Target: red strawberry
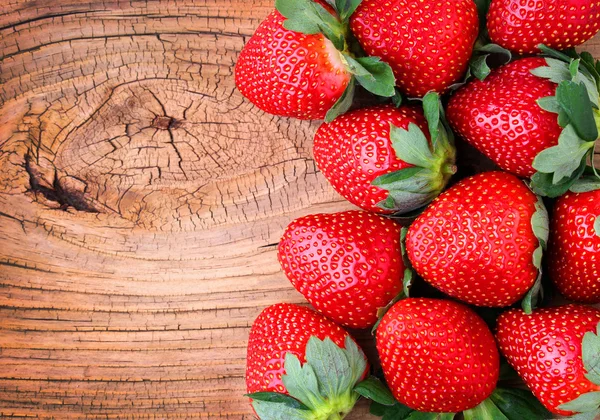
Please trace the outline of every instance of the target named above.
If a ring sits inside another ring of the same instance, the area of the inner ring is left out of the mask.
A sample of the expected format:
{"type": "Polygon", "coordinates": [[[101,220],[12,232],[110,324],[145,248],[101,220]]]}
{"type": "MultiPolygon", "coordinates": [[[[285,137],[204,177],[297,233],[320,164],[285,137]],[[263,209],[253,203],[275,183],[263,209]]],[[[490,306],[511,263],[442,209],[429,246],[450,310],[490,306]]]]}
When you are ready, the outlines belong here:
{"type": "Polygon", "coordinates": [[[552,222],[549,267],[550,276],[561,293],[570,300],[587,303],[600,303],[600,189],[578,194],[570,192],[559,198],[555,205],[552,222]]]}
{"type": "Polygon", "coordinates": [[[487,26],[491,40],[498,45],[520,54],[539,52],[538,45],[543,44],[555,49],[562,50],[582,44],[593,37],[600,28],[600,0],[553,0],[531,1],[507,0],[492,0],[487,17],[487,26]]]}
{"type": "Polygon", "coordinates": [[[278,248],[278,257],[281,265],[291,283],[318,311],[340,324],[355,328],[366,328],[376,324],[378,309],[385,306],[401,292],[404,272],[400,241],[401,226],[389,219],[362,211],[349,211],[340,213],[310,215],[293,221],[286,229],[278,248]]]}
{"type": "Polygon", "coordinates": [[[542,151],[557,144],[562,130],[558,123],[556,114],[543,110],[536,102],[541,98],[554,96],[557,86],[554,82],[531,75],[531,70],[547,65],[543,58],[525,58],[511,63],[493,71],[484,81],[474,80],[461,88],[451,97],[447,110],[448,120],[456,132],[472,145],[491,159],[503,169],[523,177],[530,177],[536,172],[532,165],[535,157],[542,151]]]}
{"type": "Polygon", "coordinates": [[[454,165],[455,151],[445,136],[431,152],[430,147],[431,138],[422,111],[413,106],[404,106],[397,108],[390,106],[378,106],[353,111],[337,118],[332,122],[322,124],[315,135],[314,148],[314,156],[318,167],[336,190],[349,201],[366,210],[382,213],[405,213],[424,206],[440,193],[456,169],[454,165]],[[424,169],[414,176],[406,178],[401,185],[393,174],[401,175],[406,168],[415,168],[415,165],[424,169]],[[408,152],[412,151],[417,143],[430,155],[421,161],[412,159],[408,152]],[[416,138],[408,132],[410,123],[414,125],[412,129],[415,134],[426,133],[416,138]],[[412,187],[407,183],[415,179],[412,187]],[[381,181],[391,177],[386,183],[381,181]]]}
{"type": "Polygon", "coordinates": [[[242,94],[262,110],[275,115],[305,119],[323,119],[328,111],[343,94],[352,76],[343,63],[340,54],[332,43],[321,34],[307,35],[283,28],[284,17],[277,11],[273,11],[260,25],[240,54],[235,69],[236,85],[242,94]]]}
{"type": "Polygon", "coordinates": [[[409,229],[406,238],[407,254],[416,272],[432,285],[449,295],[474,305],[496,307],[508,306],[519,300],[536,282],[541,261],[541,251],[547,237],[547,214],[543,205],[538,202],[538,198],[524,183],[514,176],[503,172],[487,172],[465,179],[442,194],[420,215],[409,229]]]}
{"type": "Polygon", "coordinates": [[[362,351],[345,330],[323,316],[307,308],[291,304],[277,304],[264,309],[254,322],[250,332],[247,351],[246,382],[247,390],[253,400],[253,406],[258,415],[263,419],[298,418],[305,417],[293,417],[294,410],[302,407],[300,403],[310,410],[328,418],[327,414],[347,413],[351,410],[359,396],[353,390],[356,383],[365,377],[368,371],[368,364],[362,351]],[[307,387],[315,392],[308,400],[301,391],[307,387]],[[273,393],[279,393],[284,395],[276,395],[278,402],[274,402],[273,393]],[[342,378],[336,377],[342,373],[346,375],[342,378]],[[330,387],[331,383],[335,383],[336,387],[330,387]],[[316,389],[311,388],[313,383],[316,389]],[[294,398],[285,398],[286,395],[294,398]]]}
{"type": "Polygon", "coordinates": [[[377,348],[386,380],[397,400],[411,408],[425,412],[454,413],[473,408],[483,402],[494,390],[499,374],[499,357],[494,338],[484,321],[469,308],[461,304],[446,300],[409,298],[398,302],[386,313],[376,331],[377,348]]]}
{"type": "MultiPolygon", "coordinates": [[[[575,405],[558,407],[574,400],[583,394],[600,390],[600,375],[587,370],[585,364],[589,368],[600,353],[600,339],[593,334],[600,322],[600,310],[582,305],[571,305],[535,310],[532,315],[527,315],[521,310],[513,309],[501,315],[498,320],[496,337],[502,352],[509,362],[516,370],[537,398],[552,412],[563,415],[569,415],[576,411],[583,411],[575,405]],[[582,360],[582,339],[584,348],[582,360]]],[[[600,405],[600,398],[596,398],[596,403],[600,405]]]]}
{"type": "Polygon", "coordinates": [[[478,32],[478,16],[475,3],[471,0],[456,0],[451,2],[443,0],[363,0],[350,20],[351,29],[366,52],[370,55],[379,57],[391,66],[396,77],[396,84],[408,97],[421,97],[430,91],[442,92],[460,79],[467,67],[478,32]]]}
{"type": "Polygon", "coordinates": [[[377,57],[357,57],[349,46],[356,44],[346,39],[349,33],[348,20],[358,5],[358,2],[337,2],[331,6],[323,0],[276,0],[277,11],[272,12],[261,24],[240,54],[236,67],[236,84],[242,94],[264,111],[275,115],[293,117],[301,119],[325,119],[329,121],[348,110],[352,103],[356,82],[375,95],[390,97],[395,95],[394,76],[391,68],[377,57]]]}

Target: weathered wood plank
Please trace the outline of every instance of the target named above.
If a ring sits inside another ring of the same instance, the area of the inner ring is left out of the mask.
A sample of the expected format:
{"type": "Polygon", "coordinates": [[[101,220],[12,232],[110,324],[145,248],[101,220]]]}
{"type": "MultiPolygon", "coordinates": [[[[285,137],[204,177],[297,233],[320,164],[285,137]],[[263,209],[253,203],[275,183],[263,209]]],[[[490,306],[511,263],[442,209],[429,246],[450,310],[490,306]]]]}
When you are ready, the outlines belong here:
{"type": "MultiPolygon", "coordinates": [[[[330,187],[317,170],[311,156],[312,135],[318,124],[273,118],[245,102],[233,85],[233,63],[246,39],[272,7],[271,0],[98,1],[83,3],[72,0],[7,0],[0,9],[0,417],[74,418],[189,417],[247,419],[252,417],[244,392],[244,358],[249,325],[263,307],[276,302],[304,302],[280,272],[274,247],[288,221],[305,214],[351,209],[330,187]]],[[[351,418],[368,419],[364,404],[351,418]]],[[[600,38],[588,45],[600,54],[600,38]]]]}

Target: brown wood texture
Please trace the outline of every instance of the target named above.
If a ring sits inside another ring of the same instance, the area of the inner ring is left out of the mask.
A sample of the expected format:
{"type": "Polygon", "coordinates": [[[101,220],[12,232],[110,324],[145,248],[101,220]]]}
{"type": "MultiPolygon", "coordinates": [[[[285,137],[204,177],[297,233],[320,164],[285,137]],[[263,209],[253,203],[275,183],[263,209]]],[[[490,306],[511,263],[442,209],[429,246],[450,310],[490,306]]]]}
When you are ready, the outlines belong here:
{"type": "MultiPolygon", "coordinates": [[[[276,302],[303,302],[282,274],[276,259],[276,244],[285,226],[296,216],[351,208],[328,185],[311,158],[312,136],[318,124],[278,118],[262,113],[234,90],[233,67],[241,47],[272,7],[272,0],[194,0],[148,1],[4,0],[0,5],[0,418],[253,418],[247,399],[243,397],[245,349],[249,326],[263,307],[276,302]]],[[[350,418],[369,419],[364,403],[350,418]]],[[[588,46],[600,55],[600,39],[588,46]]]]}

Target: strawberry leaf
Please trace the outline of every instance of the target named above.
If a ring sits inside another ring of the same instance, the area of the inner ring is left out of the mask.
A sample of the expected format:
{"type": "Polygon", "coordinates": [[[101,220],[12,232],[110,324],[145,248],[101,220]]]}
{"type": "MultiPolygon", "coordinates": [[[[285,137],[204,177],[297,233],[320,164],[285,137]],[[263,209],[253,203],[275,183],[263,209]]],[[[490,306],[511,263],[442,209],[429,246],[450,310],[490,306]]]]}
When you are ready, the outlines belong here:
{"type": "Polygon", "coordinates": [[[539,172],[553,174],[552,183],[557,184],[565,178],[570,177],[579,168],[584,157],[594,145],[594,141],[585,141],[579,137],[573,125],[568,125],[562,132],[558,141],[558,145],[544,150],[537,155],[533,163],[533,167],[539,172]]]}
{"type": "Polygon", "coordinates": [[[394,212],[398,214],[403,214],[405,213],[421,207],[431,202],[433,198],[429,194],[413,193],[404,191],[390,190],[387,198],[379,203],[378,202],[378,207],[382,208],[382,209],[394,212]]]}
{"type": "Polygon", "coordinates": [[[401,404],[397,402],[392,406],[387,406],[374,402],[370,405],[370,413],[376,416],[382,416],[382,420],[405,420],[414,410],[401,404]]]}
{"type": "Polygon", "coordinates": [[[560,104],[559,104],[557,99],[554,95],[549,97],[545,97],[541,98],[536,101],[539,106],[544,110],[553,113],[559,114],[561,110],[560,104]]]}
{"type": "Polygon", "coordinates": [[[494,403],[489,397],[477,406],[469,410],[463,411],[464,420],[510,420],[504,414],[494,403]]]}
{"type": "Polygon", "coordinates": [[[580,413],[566,418],[566,419],[571,420],[596,420],[598,416],[599,414],[600,416],[600,409],[590,412],[584,413],[580,413]]]}
{"type": "Polygon", "coordinates": [[[259,401],[276,403],[281,404],[288,407],[303,410],[308,410],[308,407],[301,402],[293,398],[288,395],[275,392],[258,392],[250,394],[245,394],[245,396],[249,397],[255,401],[259,401]]]}
{"type": "Polygon", "coordinates": [[[522,308],[526,314],[531,314],[537,305],[539,301],[543,298],[542,279],[542,273],[540,268],[539,270],[539,274],[534,284],[525,296],[522,302],[522,308]]]}
{"type": "MultiPolygon", "coordinates": [[[[586,378],[595,384],[600,385],[600,323],[598,323],[599,334],[598,335],[591,332],[585,333],[582,344],[582,357],[585,369],[587,373],[586,378]]],[[[600,218],[596,218],[598,222],[600,218]]]]}
{"type": "Polygon", "coordinates": [[[362,396],[385,406],[393,406],[397,402],[388,388],[378,379],[372,376],[371,376],[359,383],[358,383],[354,389],[355,392],[362,396]]]}
{"type": "Polygon", "coordinates": [[[395,85],[395,77],[391,68],[388,64],[382,61],[377,57],[363,57],[354,59],[349,56],[345,56],[346,60],[356,68],[357,72],[355,73],[356,81],[368,91],[378,96],[387,97],[392,97],[396,94],[395,85]]]}
{"type": "Polygon", "coordinates": [[[392,95],[392,103],[395,105],[393,106],[399,107],[402,105],[403,101],[403,99],[402,94],[398,88],[395,88],[395,93],[393,97],[392,95]]]}
{"type": "Polygon", "coordinates": [[[553,198],[555,198],[566,193],[569,189],[585,171],[586,165],[586,157],[583,157],[579,167],[569,178],[564,179],[558,183],[553,183],[553,174],[537,172],[531,179],[531,187],[536,194],[553,198]]]}
{"type": "MultiPolygon", "coordinates": [[[[348,390],[353,388],[355,384],[366,369],[366,362],[364,356],[359,355],[357,359],[354,359],[355,353],[351,356],[353,360],[349,360],[347,352],[336,345],[331,339],[327,338],[322,341],[314,336],[310,338],[306,347],[306,358],[307,362],[313,369],[317,379],[320,392],[326,399],[330,399],[338,397],[344,394],[348,390]],[[350,364],[355,363],[354,369],[350,364]]],[[[348,336],[345,344],[348,345],[351,340],[348,336]]]]}
{"type": "Polygon", "coordinates": [[[413,283],[414,278],[415,274],[413,269],[412,264],[408,256],[406,245],[406,237],[408,232],[408,228],[404,227],[401,230],[401,236],[400,240],[401,248],[401,253],[403,261],[405,268],[403,280],[403,292],[405,297],[410,297],[410,289],[413,283]]]}
{"type": "Polygon", "coordinates": [[[264,401],[253,401],[252,405],[256,413],[261,420],[281,420],[283,417],[287,420],[309,420],[314,419],[314,415],[310,411],[289,407],[280,403],[264,401]]]}
{"type": "Polygon", "coordinates": [[[592,105],[589,98],[587,89],[584,83],[577,83],[570,81],[562,81],[559,85],[556,91],[556,98],[561,107],[566,113],[580,138],[589,141],[595,141],[598,137],[598,130],[595,122],[592,105]]]}
{"type": "Polygon", "coordinates": [[[586,51],[580,53],[581,60],[584,67],[590,74],[595,81],[597,86],[600,82],[600,74],[596,66],[597,63],[593,56],[588,52],[584,52],[586,51]]]}
{"type": "Polygon", "coordinates": [[[542,53],[543,54],[547,56],[552,57],[567,63],[571,61],[572,57],[561,52],[553,49],[544,45],[545,44],[540,44],[536,47],[538,47],[542,53]]]}
{"type": "Polygon", "coordinates": [[[352,338],[348,335],[345,340],[345,356],[347,357],[350,367],[352,371],[352,375],[350,383],[350,388],[356,385],[358,381],[362,378],[367,368],[367,364],[366,357],[362,351],[357,345],[352,338]]]}
{"type": "Polygon", "coordinates": [[[329,338],[322,340],[314,336],[309,339],[306,348],[306,362],[302,366],[296,354],[286,353],[284,367],[285,373],[282,377],[282,381],[290,396],[301,402],[310,411],[311,419],[315,419],[314,414],[325,415],[350,411],[360,396],[352,390],[365,373],[367,368],[366,358],[351,337],[347,336],[345,342],[345,348],[340,348],[329,338]]]}
{"type": "Polygon", "coordinates": [[[569,71],[573,79],[576,77],[579,72],[580,59],[575,59],[574,61],[573,59],[569,65],[569,71]]]}
{"type": "Polygon", "coordinates": [[[548,79],[554,83],[559,84],[564,81],[568,81],[573,80],[568,66],[565,62],[556,59],[550,58],[545,58],[547,66],[539,67],[530,71],[532,74],[538,77],[548,79]]]}
{"type": "Polygon", "coordinates": [[[406,419],[407,420],[450,420],[454,419],[455,415],[454,413],[436,413],[426,412],[412,411],[406,419]]]}
{"type": "Polygon", "coordinates": [[[390,124],[390,140],[397,157],[401,160],[415,166],[398,171],[382,175],[371,181],[373,185],[388,191],[388,197],[379,203],[378,207],[400,214],[411,212],[428,204],[443,190],[450,178],[456,171],[455,161],[456,153],[453,143],[452,131],[447,127],[443,110],[437,93],[428,93],[423,100],[423,106],[432,139],[431,145],[422,130],[415,123],[410,123],[407,129],[402,129],[390,124]]]}
{"type": "Polygon", "coordinates": [[[291,353],[287,353],[285,357],[285,361],[284,365],[286,373],[282,377],[282,381],[288,392],[291,396],[299,400],[311,410],[313,410],[325,404],[325,400],[320,392],[316,374],[310,364],[306,363],[302,367],[297,356],[291,353]]]}
{"type": "Polygon", "coordinates": [[[311,0],[276,0],[275,4],[276,8],[286,19],[283,24],[285,29],[310,35],[321,33],[331,41],[338,50],[342,51],[345,47],[344,28],[340,21],[320,4],[311,0]]]}
{"type": "Polygon", "coordinates": [[[398,158],[409,164],[425,168],[430,167],[433,160],[433,156],[429,147],[429,142],[419,127],[415,123],[410,123],[407,130],[395,126],[391,123],[390,134],[390,138],[394,149],[398,158]]]}
{"type": "Polygon", "coordinates": [[[427,192],[431,175],[429,170],[421,167],[412,167],[408,168],[382,175],[376,178],[371,184],[390,191],[394,190],[420,194],[426,194],[427,192]]]}
{"type": "Polygon", "coordinates": [[[596,219],[594,224],[594,228],[596,235],[600,237],[600,215],[595,217],[597,218],[596,219]]]}
{"type": "MultiPolygon", "coordinates": [[[[541,250],[542,251],[546,249],[546,247],[549,235],[549,216],[542,199],[538,195],[538,200],[535,206],[536,210],[533,215],[531,221],[532,229],[535,235],[539,242],[541,250]]],[[[537,269],[541,267],[541,261],[540,265],[536,265],[537,269]]]]}
{"type": "Polygon", "coordinates": [[[341,20],[345,23],[349,21],[349,19],[356,9],[360,4],[362,0],[335,0],[335,6],[336,10],[341,20]]]}
{"type": "Polygon", "coordinates": [[[504,415],[510,420],[541,420],[550,419],[552,415],[539,401],[530,391],[522,389],[510,388],[497,388],[490,397],[491,400],[504,415]]]}
{"type": "Polygon", "coordinates": [[[575,193],[581,193],[593,191],[600,189],[600,179],[594,176],[592,177],[587,177],[587,176],[577,180],[571,187],[570,190],[575,193]]]}
{"type": "Polygon", "coordinates": [[[414,270],[410,268],[406,268],[404,272],[403,283],[403,292],[406,297],[409,297],[410,293],[410,289],[412,286],[414,279],[414,270]]]}
{"type": "Polygon", "coordinates": [[[342,95],[338,100],[327,113],[325,118],[325,122],[329,123],[333,121],[334,119],[348,111],[352,105],[355,91],[355,79],[356,78],[352,77],[342,95]]]}
{"type": "Polygon", "coordinates": [[[488,64],[488,59],[492,56],[499,57],[497,61],[501,64],[506,64],[512,59],[512,55],[510,51],[496,44],[489,43],[482,46],[476,46],[473,57],[469,63],[469,67],[472,74],[480,80],[484,80],[490,75],[491,70],[488,64]]]}
{"type": "Polygon", "coordinates": [[[431,142],[434,148],[440,133],[440,113],[441,105],[440,98],[438,94],[434,92],[428,92],[423,99],[423,106],[425,117],[428,123],[428,126],[431,138],[431,142]]]}
{"type": "Polygon", "coordinates": [[[567,403],[559,405],[557,408],[567,411],[571,411],[579,413],[583,413],[587,412],[596,411],[600,406],[600,392],[589,392],[579,396],[579,397],[567,403]]]}

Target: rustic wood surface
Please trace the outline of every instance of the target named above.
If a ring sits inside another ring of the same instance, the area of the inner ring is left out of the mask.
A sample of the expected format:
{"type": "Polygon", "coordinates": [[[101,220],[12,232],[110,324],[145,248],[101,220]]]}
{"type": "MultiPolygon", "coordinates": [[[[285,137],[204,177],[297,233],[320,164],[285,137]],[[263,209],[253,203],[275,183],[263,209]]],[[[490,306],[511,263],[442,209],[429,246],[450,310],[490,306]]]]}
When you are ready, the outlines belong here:
{"type": "MultiPolygon", "coordinates": [[[[351,209],[328,185],[311,158],[312,135],[319,124],[276,118],[258,111],[235,90],[232,67],[243,44],[272,7],[272,0],[192,0],[148,1],[4,0],[0,5],[0,418],[64,418],[193,417],[252,419],[247,399],[243,397],[245,348],[249,326],[262,308],[276,302],[303,302],[282,274],[276,259],[276,244],[287,222],[300,215],[351,209]]],[[[350,418],[369,419],[364,403],[350,418]]],[[[587,47],[600,55],[599,38],[587,47]]]]}

